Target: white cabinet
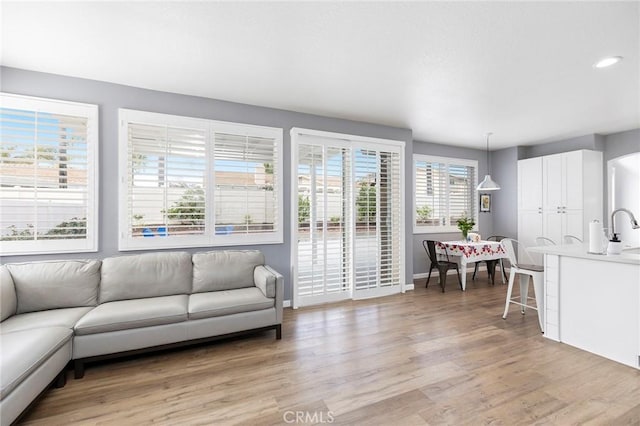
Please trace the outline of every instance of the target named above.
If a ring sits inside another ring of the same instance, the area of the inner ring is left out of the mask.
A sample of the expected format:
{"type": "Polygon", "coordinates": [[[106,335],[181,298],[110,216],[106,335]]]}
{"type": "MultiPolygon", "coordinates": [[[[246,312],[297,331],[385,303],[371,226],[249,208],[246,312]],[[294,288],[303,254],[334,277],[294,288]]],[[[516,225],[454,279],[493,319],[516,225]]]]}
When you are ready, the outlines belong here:
{"type": "Polygon", "coordinates": [[[542,173],[542,157],[527,159],[518,161],[518,209],[525,211],[542,209],[543,186],[542,173]]]}
{"type": "Polygon", "coordinates": [[[588,223],[593,220],[602,221],[603,190],[602,153],[596,151],[581,150],[518,161],[518,239],[526,246],[535,245],[535,238],[541,236],[549,238],[558,244],[562,244],[564,235],[573,235],[585,241],[588,237],[588,223]],[[533,218],[536,214],[540,216],[539,221],[533,218]]]}
{"type": "Polygon", "coordinates": [[[557,341],[597,354],[635,368],[640,368],[640,284],[637,279],[640,275],[640,259],[636,255],[600,256],[587,253],[586,246],[550,246],[533,248],[533,252],[544,255],[545,337],[557,341]]]}
{"type": "MultiPolygon", "coordinates": [[[[555,256],[546,254],[546,258],[555,257],[559,258],[558,271],[551,269],[546,273],[547,295],[551,295],[554,289],[552,273],[557,276],[558,299],[559,305],[557,310],[558,334],[548,334],[545,328],[545,336],[636,368],[640,368],[640,286],[638,280],[640,265],[619,263],[578,258],[567,256],[555,256]]],[[[555,320],[554,313],[547,309],[547,324],[555,320]]]]}
{"type": "Polygon", "coordinates": [[[542,157],[543,201],[543,209],[547,211],[558,210],[562,210],[583,209],[583,168],[584,164],[583,159],[585,151],[574,151],[566,153],[551,155],[542,157]]]}
{"type": "Polygon", "coordinates": [[[584,188],[585,183],[593,182],[593,177],[590,178],[587,173],[597,173],[599,188],[599,193],[602,199],[603,171],[602,153],[593,151],[575,151],[564,154],[563,173],[563,206],[565,210],[581,210],[585,208],[584,201],[584,196],[585,192],[591,192],[590,188],[584,188]],[[597,170],[589,170],[597,168],[597,170]]]}
{"type": "Polygon", "coordinates": [[[535,238],[542,235],[543,231],[543,214],[537,210],[528,210],[520,212],[518,220],[519,233],[518,240],[526,247],[537,245],[535,243],[535,238]]]}
{"type": "MultiPolygon", "coordinates": [[[[591,190],[584,187],[585,177],[585,166],[592,167],[591,163],[600,169],[603,163],[597,161],[598,154],[591,151],[574,151],[566,153],[551,155],[543,157],[542,162],[543,194],[543,235],[559,244],[562,243],[564,235],[573,235],[584,240],[586,236],[584,224],[584,192],[591,190]],[[592,162],[588,157],[594,156],[592,162]]],[[[600,219],[600,214],[588,220],[600,219]]],[[[598,173],[602,177],[601,169],[598,173]]],[[[592,169],[591,174],[596,172],[592,169]]]]}
{"type": "Polygon", "coordinates": [[[518,161],[518,210],[519,214],[518,219],[518,240],[526,247],[535,245],[535,238],[539,236],[543,235],[543,210],[542,206],[543,192],[542,165],[542,157],[537,157],[518,161]]]}
{"type": "Polygon", "coordinates": [[[558,154],[542,157],[543,173],[542,171],[543,189],[543,194],[542,202],[544,210],[557,209],[561,209],[564,204],[564,196],[566,189],[566,184],[564,180],[564,154],[558,154]]]}

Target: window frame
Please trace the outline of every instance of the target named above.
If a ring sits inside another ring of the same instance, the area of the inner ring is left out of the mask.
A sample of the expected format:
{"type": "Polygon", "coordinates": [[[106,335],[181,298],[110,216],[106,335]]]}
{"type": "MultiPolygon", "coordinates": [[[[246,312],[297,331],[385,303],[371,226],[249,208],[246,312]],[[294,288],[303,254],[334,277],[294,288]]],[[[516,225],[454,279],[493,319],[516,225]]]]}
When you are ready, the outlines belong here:
{"type": "Polygon", "coordinates": [[[450,207],[449,190],[450,184],[449,167],[452,165],[470,167],[474,167],[474,178],[472,184],[472,189],[474,196],[471,202],[471,208],[474,210],[472,216],[475,222],[474,230],[477,230],[479,225],[479,215],[477,201],[477,192],[475,189],[478,184],[478,160],[439,156],[424,154],[413,154],[413,168],[412,172],[413,176],[414,193],[412,206],[413,234],[420,234],[443,233],[460,232],[456,224],[432,226],[417,224],[417,162],[423,162],[442,163],[446,165],[447,171],[446,181],[447,213],[450,207]]]}
{"type": "Polygon", "coordinates": [[[284,183],[283,172],[283,129],[279,128],[174,115],[119,108],[119,136],[118,140],[119,156],[119,209],[118,251],[124,251],[154,249],[169,249],[271,244],[280,244],[284,242],[283,223],[284,219],[283,206],[284,183]],[[203,235],[171,235],[160,238],[137,238],[129,237],[128,198],[128,123],[200,129],[204,129],[205,139],[205,230],[203,235]],[[215,209],[215,165],[214,151],[215,133],[231,133],[237,135],[264,137],[274,139],[275,152],[274,163],[274,189],[277,198],[276,203],[277,213],[274,219],[275,231],[261,234],[230,234],[226,235],[216,234],[215,209]]]}
{"type": "Polygon", "coordinates": [[[21,110],[83,117],[87,119],[86,145],[87,165],[87,182],[86,186],[87,200],[86,239],[64,239],[13,241],[0,241],[0,255],[7,256],[97,252],[99,244],[99,115],[99,105],[47,98],[37,97],[0,92],[0,104],[4,107],[21,110]]]}

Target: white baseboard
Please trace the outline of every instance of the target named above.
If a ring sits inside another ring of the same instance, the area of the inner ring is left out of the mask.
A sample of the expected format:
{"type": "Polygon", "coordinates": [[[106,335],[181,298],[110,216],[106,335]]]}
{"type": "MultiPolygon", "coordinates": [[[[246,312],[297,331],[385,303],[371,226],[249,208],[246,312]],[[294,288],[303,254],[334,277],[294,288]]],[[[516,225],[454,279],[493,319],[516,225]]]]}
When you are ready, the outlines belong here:
{"type": "MultiPolygon", "coordinates": [[[[428,277],[428,273],[420,273],[412,275],[414,280],[419,279],[423,279],[428,277]]],[[[415,285],[412,283],[407,283],[404,287],[405,291],[412,291],[415,289],[415,285]]],[[[283,308],[291,308],[291,300],[283,300],[283,308]]],[[[482,264],[479,268],[479,271],[486,271],[486,266],[482,264]]],[[[455,270],[449,270],[446,275],[451,275],[456,273],[455,270]]],[[[432,271],[432,276],[438,276],[439,274],[437,270],[432,271]]],[[[508,267],[505,267],[505,272],[508,276],[509,269],[508,267]]],[[[467,271],[468,273],[471,268],[468,268],[467,271]]]]}
{"type": "MultiPolygon", "coordinates": [[[[413,283],[407,283],[406,285],[405,283],[404,290],[407,291],[413,291],[414,289],[415,288],[413,283]]],[[[283,303],[283,308],[290,308],[291,306],[291,300],[284,300],[283,303]]],[[[426,279],[426,274],[425,277],[426,279]]],[[[415,275],[414,278],[415,280],[415,275]]]]}

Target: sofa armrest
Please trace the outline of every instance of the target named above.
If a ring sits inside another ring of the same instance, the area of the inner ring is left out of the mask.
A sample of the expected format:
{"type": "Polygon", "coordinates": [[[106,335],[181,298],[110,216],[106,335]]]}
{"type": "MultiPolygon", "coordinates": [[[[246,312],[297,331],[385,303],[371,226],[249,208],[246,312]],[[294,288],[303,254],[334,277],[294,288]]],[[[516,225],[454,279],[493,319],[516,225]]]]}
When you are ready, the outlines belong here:
{"type": "Polygon", "coordinates": [[[260,288],[267,298],[268,297],[275,298],[275,305],[278,324],[282,323],[284,291],[284,280],[282,275],[269,266],[265,265],[264,266],[260,265],[255,268],[254,273],[254,283],[256,287],[260,288]]]}
{"type": "Polygon", "coordinates": [[[276,275],[264,266],[260,265],[254,268],[254,285],[262,290],[265,296],[269,298],[274,298],[276,290],[276,275]]]}

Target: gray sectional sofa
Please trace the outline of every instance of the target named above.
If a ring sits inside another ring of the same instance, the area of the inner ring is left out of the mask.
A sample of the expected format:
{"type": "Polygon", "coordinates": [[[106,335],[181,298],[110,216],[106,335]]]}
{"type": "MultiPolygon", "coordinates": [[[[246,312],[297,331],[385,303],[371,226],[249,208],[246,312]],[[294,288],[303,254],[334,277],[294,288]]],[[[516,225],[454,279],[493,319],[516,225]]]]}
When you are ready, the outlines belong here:
{"type": "Polygon", "coordinates": [[[184,252],[165,252],[113,257],[102,260],[67,260],[8,264],[0,266],[0,383],[0,424],[12,423],[51,382],[64,386],[66,365],[73,361],[76,379],[83,376],[86,362],[160,348],[189,344],[249,331],[275,329],[277,339],[281,339],[283,280],[281,275],[265,264],[263,255],[258,251],[234,251],[230,250],[191,254],[184,252]]]}

